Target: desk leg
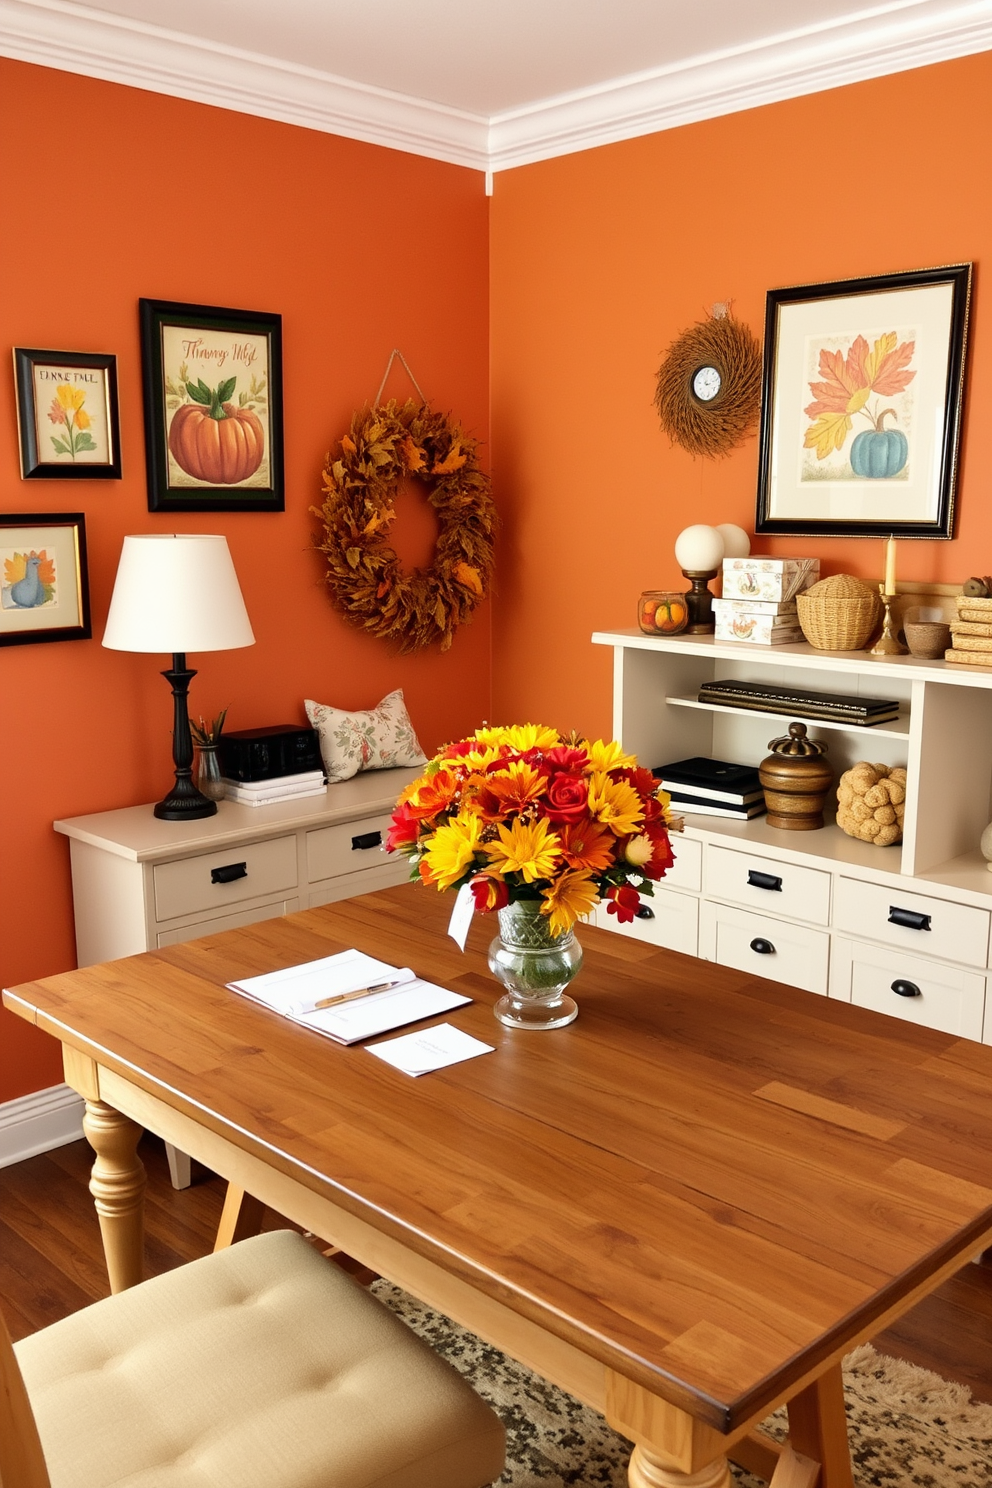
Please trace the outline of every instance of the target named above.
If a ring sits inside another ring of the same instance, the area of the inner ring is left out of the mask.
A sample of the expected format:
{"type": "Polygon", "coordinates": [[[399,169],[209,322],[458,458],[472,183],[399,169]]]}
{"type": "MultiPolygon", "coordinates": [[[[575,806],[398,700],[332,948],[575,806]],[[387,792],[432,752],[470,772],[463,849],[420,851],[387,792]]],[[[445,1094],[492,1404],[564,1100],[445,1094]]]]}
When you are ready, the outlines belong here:
{"type": "Polygon", "coordinates": [[[789,1442],[794,1451],[822,1464],[821,1488],[854,1488],[848,1436],[841,1365],[837,1363],[812,1384],[797,1394],[788,1404],[789,1442]]]}
{"type": "Polygon", "coordinates": [[[143,1128],[110,1106],[96,1100],[86,1100],[83,1121],[84,1134],[96,1154],[89,1184],[99,1219],[112,1294],[120,1292],[141,1281],[143,1273],[143,1199],[145,1183],[145,1170],[135,1150],[143,1128]]]}

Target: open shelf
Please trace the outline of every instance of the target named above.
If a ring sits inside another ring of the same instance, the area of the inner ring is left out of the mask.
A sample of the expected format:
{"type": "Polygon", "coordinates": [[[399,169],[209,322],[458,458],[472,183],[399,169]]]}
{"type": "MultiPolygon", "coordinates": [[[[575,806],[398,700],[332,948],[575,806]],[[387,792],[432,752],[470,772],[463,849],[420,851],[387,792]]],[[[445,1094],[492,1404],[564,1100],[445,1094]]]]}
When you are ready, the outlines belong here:
{"type": "Polygon", "coordinates": [[[824,729],[877,736],[887,736],[906,739],[910,731],[909,711],[901,710],[899,718],[879,725],[866,725],[815,718],[810,718],[799,709],[787,713],[773,712],[761,709],[745,709],[726,705],[703,702],[693,697],[669,695],[664,699],[669,704],[732,716],[744,715],[751,718],[761,718],[781,723],[784,731],[788,729],[788,723],[796,719],[803,719],[817,730],[824,729]]]}

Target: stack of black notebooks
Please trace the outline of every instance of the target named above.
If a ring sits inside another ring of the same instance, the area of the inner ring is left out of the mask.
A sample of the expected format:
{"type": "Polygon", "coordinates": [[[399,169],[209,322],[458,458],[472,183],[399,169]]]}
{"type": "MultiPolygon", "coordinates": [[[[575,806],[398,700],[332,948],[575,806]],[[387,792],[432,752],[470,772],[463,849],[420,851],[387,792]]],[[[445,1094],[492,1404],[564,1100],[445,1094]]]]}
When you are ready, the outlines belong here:
{"type": "Polygon", "coordinates": [[[760,683],[735,680],[707,682],[699,690],[698,701],[743,709],[867,726],[898,718],[899,706],[896,699],[813,692],[806,689],[793,689],[760,683]]]}
{"type": "Polygon", "coordinates": [[[664,789],[670,793],[673,808],[681,812],[747,820],[764,812],[765,802],[757,768],[740,764],[703,757],[694,757],[656,768],[653,773],[664,789]]]}

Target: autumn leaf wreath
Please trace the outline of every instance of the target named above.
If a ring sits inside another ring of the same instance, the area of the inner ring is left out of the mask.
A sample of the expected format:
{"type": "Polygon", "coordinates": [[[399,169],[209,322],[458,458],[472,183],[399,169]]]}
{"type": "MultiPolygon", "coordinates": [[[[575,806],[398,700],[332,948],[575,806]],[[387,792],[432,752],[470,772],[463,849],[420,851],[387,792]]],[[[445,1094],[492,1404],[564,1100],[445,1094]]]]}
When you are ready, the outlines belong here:
{"type": "Polygon", "coordinates": [[[485,594],[492,575],[496,513],[488,477],[478,468],[477,443],[446,417],[411,399],[400,406],[394,401],[357,411],[335,457],[329,455],[323,473],[324,504],[311,510],[323,520],[324,536],[316,544],[327,560],[326,580],[333,603],[351,621],[372,635],[397,642],[401,651],[414,651],[439,640],[443,651],[450,647],[456,627],[467,621],[485,594]],[[401,482],[407,476],[423,482],[439,523],[432,568],[405,572],[387,539],[401,482]]]}

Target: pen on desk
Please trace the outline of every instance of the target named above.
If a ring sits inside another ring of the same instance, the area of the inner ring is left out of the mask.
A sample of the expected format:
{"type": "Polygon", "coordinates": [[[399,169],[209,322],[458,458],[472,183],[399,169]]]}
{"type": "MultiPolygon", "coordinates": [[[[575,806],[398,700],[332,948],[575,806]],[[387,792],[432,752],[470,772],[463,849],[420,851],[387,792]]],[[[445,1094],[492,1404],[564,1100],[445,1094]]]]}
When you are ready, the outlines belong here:
{"type": "Polygon", "coordinates": [[[408,976],[385,981],[345,993],[298,1005],[294,1010],[299,1015],[303,1015],[362,998],[375,993],[390,990],[409,981],[408,976]]]}

